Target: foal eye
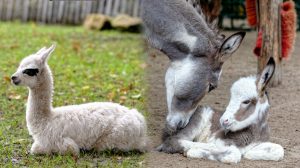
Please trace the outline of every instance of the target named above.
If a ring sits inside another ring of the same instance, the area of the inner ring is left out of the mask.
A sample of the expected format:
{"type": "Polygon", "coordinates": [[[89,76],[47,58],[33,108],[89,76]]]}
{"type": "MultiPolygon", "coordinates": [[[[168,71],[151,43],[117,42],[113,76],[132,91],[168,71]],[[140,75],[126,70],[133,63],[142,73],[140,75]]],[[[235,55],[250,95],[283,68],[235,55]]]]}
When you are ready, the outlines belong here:
{"type": "Polygon", "coordinates": [[[39,71],[38,69],[26,69],[21,73],[26,74],[29,76],[36,76],[39,71]]]}
{"type": "Polygon", "coordinates": [[[249,100],[246,100],[246,101],[241,102],[244,104],[248,104],[252,101],[249,100]]]}

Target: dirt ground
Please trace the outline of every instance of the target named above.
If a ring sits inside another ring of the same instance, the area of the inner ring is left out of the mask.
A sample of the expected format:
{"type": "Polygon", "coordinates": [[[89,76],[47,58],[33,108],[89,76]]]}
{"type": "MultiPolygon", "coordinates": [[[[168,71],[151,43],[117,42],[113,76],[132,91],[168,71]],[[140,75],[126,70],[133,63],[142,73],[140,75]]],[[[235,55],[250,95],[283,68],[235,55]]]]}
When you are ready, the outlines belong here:
{"type": "MultiPolygon", "coordinates": [[[[189,159],[179,154],[168,154],[152,151],[147,155],[146,162],[147,167],[159,168],[162,167],[224,167],[285,167],[291,168],[300,167],[300,85],[300,70],[299,72],[300,60],[299,56],[300,50],[300,33],[298,33],[294,54],[292,55],[291,59],[283,62],[283,85],[269,89],[270,101],[271,107],[269,115],[269,123],[271,130],[271,141],[282,145],[285,150],[285,156],[283,160],[279,162],[263,161],[251,161],[243,159],[239,164],[224,164],[213,161],[198,159],[189,159]]],[[[255,42],[256,36],[256,32],[248,32],[239,50],[225,63],[219,86],[216,90],[205,96],[201,104],[210,106],[219,109],[225,109],[229,99],[229,90],[233,82],[241,77],[256,74],[256,59],[252,52],[255,42]]],[[[161,143],[160,139],[161,133],[165,123],[165,117],[167,113],[164,79],[165,72],[169,62],[168,58],[153,51],[151,51],[147,60],[148,62],[147,80],[149,85],[148,96],[148,109],[150,114],[149,121],[149,134],[153,142],[153,147],[157,146],[161,143]]],[[[230,32],[225,33],[229,34],[230,32]]]]}

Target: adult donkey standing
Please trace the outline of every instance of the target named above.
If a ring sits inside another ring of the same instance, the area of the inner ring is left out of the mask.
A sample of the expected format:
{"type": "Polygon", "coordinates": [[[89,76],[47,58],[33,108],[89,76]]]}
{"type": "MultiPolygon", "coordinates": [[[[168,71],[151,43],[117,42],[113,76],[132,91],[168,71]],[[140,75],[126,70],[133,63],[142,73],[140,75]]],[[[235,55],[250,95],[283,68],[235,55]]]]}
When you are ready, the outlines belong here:
{"type": "Polygon", "coordinates": [[[202,13],[199,5],[194,0],[142,0],[142,18],[144,23],[146,35],[150,45],[167,55],[171,61],[170,65],[166,73],[165,80],[167,96],[168,111],[166,129],[169,134],[173,134],[177,130],[186,126],[200,101],[206,93],[214,89],[218,86],[218,81],[220,77],[223,63],[238,49],[245,35],[245,32],[237,32],[226,39],[224,34],[220,34],[217,28],[217,21],[208,22],[206,16],[202,13]]]}

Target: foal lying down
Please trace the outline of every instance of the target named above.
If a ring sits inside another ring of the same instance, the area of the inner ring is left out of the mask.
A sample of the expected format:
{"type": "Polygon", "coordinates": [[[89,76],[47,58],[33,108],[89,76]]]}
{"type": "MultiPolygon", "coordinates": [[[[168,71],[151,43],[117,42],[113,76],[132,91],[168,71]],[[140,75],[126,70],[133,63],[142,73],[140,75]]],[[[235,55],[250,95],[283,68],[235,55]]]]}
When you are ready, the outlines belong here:
{"type": "Polygon", "coordinates": [[[159,150],[166,151],[170,153],[176,153],[174,152],[184,153],[187,157],[194,158],[205,158],[211,160],[215,160],[227,163],[239,163],[242,157],[252,160],[272,160],[277,161],[283,159],[284,153],[283,147],[277,144],[269,142],[269,130],[267,120],[269,107],[268,98],[266,91],[266,87],[273,74],[275,67],[274,60],[271,58],[259,78],[253,76],[242,78],[235,82],[231,89],[231,98],[225,112],[222,114],[208,107],[198,107],[195,113],[192,117],[187,127],[179,131],[174,135],[165,135],[164,142],[159,148],[159,150]]]}

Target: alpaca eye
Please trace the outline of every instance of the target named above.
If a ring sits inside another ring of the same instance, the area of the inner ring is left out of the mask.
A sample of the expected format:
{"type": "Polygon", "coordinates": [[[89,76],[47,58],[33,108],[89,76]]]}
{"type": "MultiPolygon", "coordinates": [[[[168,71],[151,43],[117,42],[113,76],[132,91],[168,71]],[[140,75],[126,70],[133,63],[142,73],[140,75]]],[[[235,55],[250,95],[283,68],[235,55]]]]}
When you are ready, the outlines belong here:
{"type": "Polygon", "coordinates": [[[246,100],[246,101],[241,102],[244,104],[248,104],[252,101],[249,100],[246,100]]]}
{"type": "Polygon", "coordinates": [[[22,73],[27,75],[30,76],[36,76],[39,71],[38,69],[25,69],[22,73]]]}

